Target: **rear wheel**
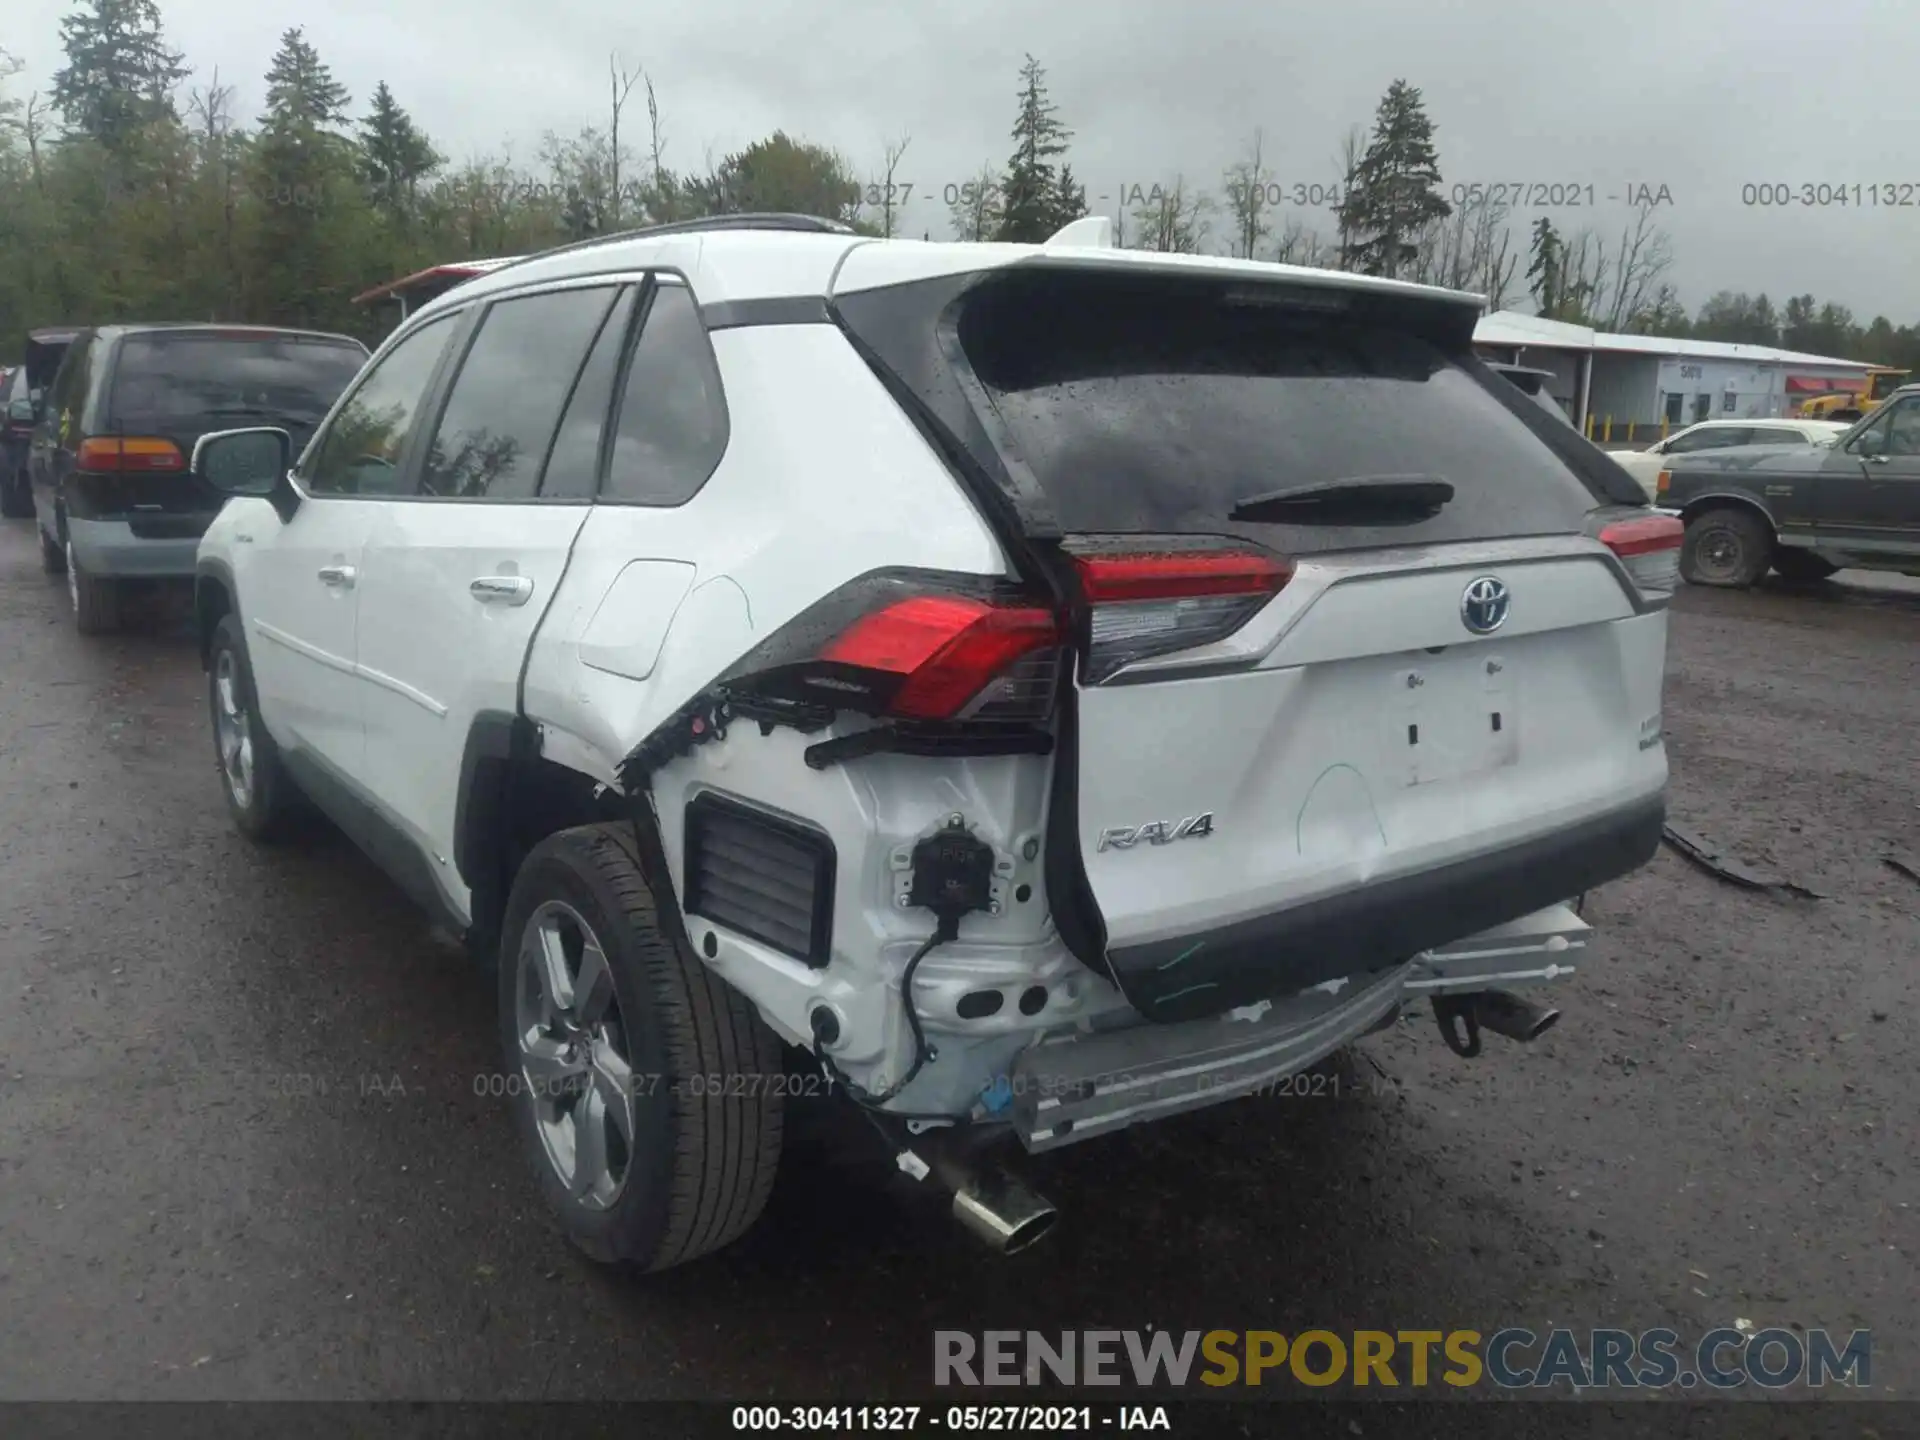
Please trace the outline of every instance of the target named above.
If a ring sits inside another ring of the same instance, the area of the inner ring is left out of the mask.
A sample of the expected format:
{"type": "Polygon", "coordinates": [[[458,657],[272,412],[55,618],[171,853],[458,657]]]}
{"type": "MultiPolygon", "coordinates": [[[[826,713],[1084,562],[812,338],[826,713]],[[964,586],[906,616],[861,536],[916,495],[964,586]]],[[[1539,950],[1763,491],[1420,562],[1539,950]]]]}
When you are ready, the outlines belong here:
{"type": "Polygon", "coordinates": [[[64,567],[68,577],[69,593],[79,631],[83,634],[103,634],[119,630],[121,622],[120,597],[119,587],[111,580],[89,574],[78,560],[69,539],[65,546],[64,567]]]}
{"type": "Polygon", "coordinates": [[[1815,555],[1805,551],[1782,547],[1777,550],[1773,558],[1773,568],[1786,580],[1796,583],[1814,583],[1827,579],[1836,572],[1837,567],[1815,555]]]}
{"type": "Polygon", "coordinates": [[[545,1199],[574,1245],[594,1260],[652,1272],[683,1263],[732,1242],[758,1219],[772,1186],[783,1139],[782,1050],[750,1004],[688,951],[678,923],[659,914],[628,827],[598,824],[559,832],[534,847],[515,879],[502,928],[499,982],[506,1093],[545,1199]]]}
{"type": "Polygon", "coordinates": [[[1724,507],[1706,511],[1687,522],[1681,557],[1681,574],[1690,584],[1726,588],[1749,588],[1765,574],[1774,557],[1774,541],[1770,528],[1760,516],[1746,509],[1724,507]]]}

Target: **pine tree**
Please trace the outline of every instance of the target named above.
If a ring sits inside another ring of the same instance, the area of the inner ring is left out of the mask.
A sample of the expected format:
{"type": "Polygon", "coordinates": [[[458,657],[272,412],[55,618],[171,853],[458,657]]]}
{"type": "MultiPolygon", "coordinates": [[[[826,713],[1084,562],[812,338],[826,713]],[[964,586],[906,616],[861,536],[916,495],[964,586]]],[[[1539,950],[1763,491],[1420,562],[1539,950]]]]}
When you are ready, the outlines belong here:
{"type": "Polygon", "coordinates": [[[1442,196],[1431,122],[1425,113],[1420,90],[1395,79],[1378,106],[1372,136],[1338,212],[1344,229],[1351,237],[1347,260],[1367,274],[1395,277],[1418,253],[1416,238],[1427,225],[1451,215],[1453,209],[1442,196]]]}
{"type": "Polygon", "coordinates": [[[418,182],[444,164],[444,160],[394,97],[385,80],[377,84],[368,114],[360,123],[361,172],[375,205],[396,219],[409,214],[418,182]]]}
{"type": "Polygon", "coordinates": [[[1056,182],[1049,233],[1086,216],[1089,210],[1085,186],[1075,181],[1070,164],[1063,164],[1056,182]]]}
{"type": "Polygon", "coordinates": [[[302,28],[294,27],[283,33],[280,49],[276,53],[267,74],[267,110],[263,125],[269,129],[317,131],[346,124],[349,95],[345,87],[334,79],[329,68],[322,63],[314,47],[304,40],[302,28]]]}
{"type": "Polygon", "coordinates": [[[275,322],[300,326],[342,325],[352,315],[346,300],[355,287],[353,247],[344,237],[355,233],[367,207],[353,179],[355,165],[352,144],[339,128],[347,123],[348,94],[297,27],[285,31],[267,75],[267,105],[253,157],[255,191],[263,203],[254,237],[254,279],[258,287],[252,308],[275,322]]]}
{"type": "Polygon", "coordinates": [[[1526,274],[1530,289],[1539,301],[1538,316],[1557,319],[1562,299],[1564,246],[1549,217],[1543,214],[1536,221],[1532,231],[1530,264],[1526,274]]]}
{"type": "Polygon", "coordinates": [[[1020,243],[1042,242],[1058,228],[1054,222],[1061,208],[1060,174],[1055,171],[1054,159],[1065,154],[1072,133],[1058,120],[1054,106],[1047,96],[1044,70],[1029,53],[1023,62],[1018,116],[1011,133],[1015,145],[1003,182],[1000,224],[995,239],[1020,243]]]}
{"type": "Polygon", "coordinates": [[[61,20],[61,43],[68,62],[53,76],[53,99],[71,133],[87,136],[111,151],[121,150],[135,134],[157,119],[178,120],[172,93],[189,72],[182,54],[166,47],[155,0],[88,0],[87,7],[61,20]]]}

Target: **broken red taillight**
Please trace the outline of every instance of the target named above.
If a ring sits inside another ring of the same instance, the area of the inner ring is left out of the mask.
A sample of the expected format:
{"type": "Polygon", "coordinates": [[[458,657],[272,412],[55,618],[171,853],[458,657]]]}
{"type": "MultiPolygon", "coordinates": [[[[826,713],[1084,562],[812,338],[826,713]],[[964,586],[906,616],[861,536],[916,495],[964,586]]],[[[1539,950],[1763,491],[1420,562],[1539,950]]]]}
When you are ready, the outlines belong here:
{"type": "Polygon", "coordinates": [[[1255,548],[1225,546],[1201,548],[1186,544],[1157,548],[1081,550],[1072,559],[1091,612],[1090,639],[1083,683],[1098,684],[1141,660],[1211,644],[1236,632],[1283,588],[1294,572],[1291,562],[1255,548]]]}
{"type": "Polygon", "coordinates": [[[1023,678],[1019,662],[1055,649],[1060,637],[1052,613],[1038,607],[999,605],[972,596],[922,595],[899,600],[861,618],[823,649],[821,661],[897,679],[885,706],[885,713],[903,719],[946,720],[973,717],[1003,701],[1017,701],[1023,678]]]}
{"type": "Polygon", "coordinates": [[[1656,602],[1670,598],[1678,586],[1680,553],[1684,537],[1684,524],[1675,516],[1653,515],[1612,522],[1600,528],[1597,538],[1619,558],[1645,601],[1656,602]]]}
{"type": "Polygon", "coordinates": [[[1052,716],[1063,633],[1053,613],[1019,588],[989,577],[930,571],[878,571],[842,586],[786,623],[720,677],[719,688],[763,713],[817,726],[841,711],[937,727],[958,722],[1014,727],[1043,725],[1052,716]]]}

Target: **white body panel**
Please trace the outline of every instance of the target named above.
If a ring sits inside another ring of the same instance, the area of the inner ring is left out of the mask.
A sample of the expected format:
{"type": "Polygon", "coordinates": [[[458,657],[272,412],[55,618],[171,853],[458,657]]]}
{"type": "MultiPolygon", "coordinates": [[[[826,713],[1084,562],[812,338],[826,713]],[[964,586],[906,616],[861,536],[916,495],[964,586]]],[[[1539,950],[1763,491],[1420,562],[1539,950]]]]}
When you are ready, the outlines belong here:
{"type": "Polygon", "coordinates": [[[303,505],[286,525],[264,499],[239,498],[224,506],[202,541],[226,555],[240,589],[254,600],[241,612],[262,715],[272,736],[284,746],[307,749],[343,773],[356,773],[366,756],[356,671],[360,597],[358,578],[365,540],[379,513],[378,502],[341,500],[324,505],[303,505]]]}
{"type": "Polygon", "coordinates": [[[716,472],[693,498],[677,508],[597,505],[580,534],[565,580],[528,661],[525,704],[529,717],[576,737],[609,773],[643,738],[753,645],[838,586],[876,569],[902,565],[996,575],[1006,568],[998,544],[937,457],[838,333],[826,324],[717,332],[713,339],[733,421],[733,438],[716,472]],[[628,631],[602,612],[617,585],[673,611],[662,642],[649,622],[628,631]],[[621,578],[635,560],[668,560],[691,574],[621,578]],[[670,600],[685,578],[685,596],[670,600]]]}
{"type": "Polygon", "coordinates": [[[365,615],[380,617],[360,630],[356,666],[362,720],[367,739],[365,760],[356,777],[431,859],[443,891],[459,913],[466,913],[466,890],[454,865],[454,826],[466,739],[477,715],[517,711],[520,668],[542,615],[559,588],[574,539],[592,508],[587,505],[392,501],[381,505],[364,547],[359,588],[365,615]],[[516,596],[512,582],[526,581],[516,596]]]}

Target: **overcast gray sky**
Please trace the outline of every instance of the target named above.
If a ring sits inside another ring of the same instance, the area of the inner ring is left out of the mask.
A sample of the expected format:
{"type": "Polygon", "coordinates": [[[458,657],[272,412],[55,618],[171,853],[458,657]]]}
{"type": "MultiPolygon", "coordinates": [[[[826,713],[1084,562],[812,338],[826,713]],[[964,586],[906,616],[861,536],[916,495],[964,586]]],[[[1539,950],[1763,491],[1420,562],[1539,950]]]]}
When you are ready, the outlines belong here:
{"type": "MultiPolygon", "coordinates": [[[[1061,119],[1075,131],[1070,157],[1097,210],[1112,210],[1124,185],[1170,184],[1177,174],[1217,192],[1220,172],[1261,128],[1270,166],[1282,183],[1334,180],[1339,139],[1399,76],[1423,89],[1446,183],[1508,181],[1593,185],[1599,209],[1553,211],[1562,230],[1590,223],[1616,233],[1627,212],[1605,198],[1641,184],[1671,193],[1661,217],[1674,242],[1673,278],[1690,312],[1714,289],[1814,294],[1901,323],[1920,321],[1920,271],[1907,262],[1920,241],[1920,156],[1910,109],[1920,62],[1920,4],[1913,0],[1827,0],[1816,8],[1783,0],[1633,0],[1558,6],[1523,0],[1340,0],[1324,4],[1234,4],[1216,0],[1082,0],[1045,10],[998,0],[912,5],[895,0],[706,0],[662,6],[623,0],[304,0],[160,0],[169,35],[203,84],[216,66],[249,118],[263,102],[263,73],[283,29],[299,24],[360,105],[381,78],[454,159],[506,149],[530,162],[542,132],[604,122],[609,51],[652,76],[665,114],[669,165],[693,169],[777,128],[840,149],[865,173],[878,166],[888,138],[912,136],[896,179],[914,185],[903,233],[945,232],[944,188],[1007,156],[1017,71],[1027,50],[1044,64],[1061,119]],[[1882,186],[1881,204],[1769,207],[1743,204],[1744,184],[1882,186]]],[[[43,88],[57,65],[61,0],[4,0],[0,42],[28,62],[27,84],[43,88]]]]}

